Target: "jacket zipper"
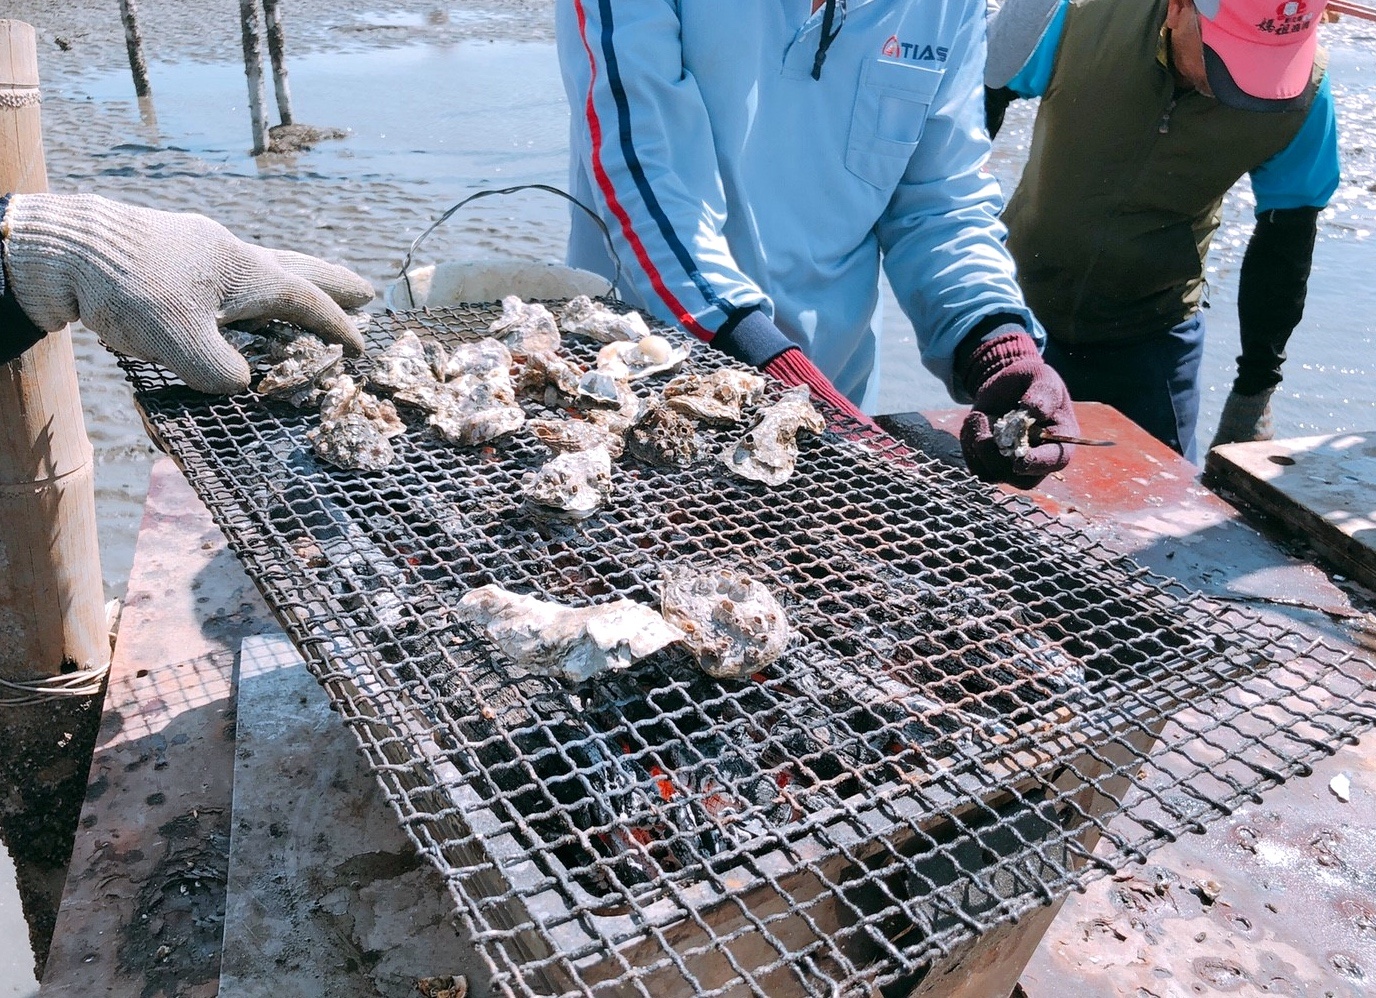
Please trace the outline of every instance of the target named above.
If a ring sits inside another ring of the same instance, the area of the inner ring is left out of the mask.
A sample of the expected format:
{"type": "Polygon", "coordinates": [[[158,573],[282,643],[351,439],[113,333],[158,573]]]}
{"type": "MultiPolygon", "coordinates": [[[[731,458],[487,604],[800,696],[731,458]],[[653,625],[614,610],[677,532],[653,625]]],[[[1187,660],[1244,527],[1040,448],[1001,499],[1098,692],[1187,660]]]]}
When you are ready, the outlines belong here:
{"type": "Polygon", "coordinates": [[[1170,125],[1171,116],[1178,102],[1178,98],[1173,96],[1163,113],[1158,123],[1158,133],[1162,135],[1168,134],[1170,125]]]}

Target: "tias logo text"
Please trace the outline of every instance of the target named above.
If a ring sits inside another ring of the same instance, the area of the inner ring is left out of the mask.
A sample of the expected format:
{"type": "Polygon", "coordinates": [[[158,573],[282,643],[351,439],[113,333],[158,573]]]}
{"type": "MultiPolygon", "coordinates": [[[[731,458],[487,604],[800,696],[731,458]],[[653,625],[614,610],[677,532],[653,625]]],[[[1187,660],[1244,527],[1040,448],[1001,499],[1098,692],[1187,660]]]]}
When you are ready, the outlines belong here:
{"type": "Polygon", "coordinates": [[[946,62],[949,52],[947,47],[913,43],[900,41],[895,34],[889,38],[883,46],[882,53],[885,57],[905,59],[916,61],[927,61],[946,62]]]}

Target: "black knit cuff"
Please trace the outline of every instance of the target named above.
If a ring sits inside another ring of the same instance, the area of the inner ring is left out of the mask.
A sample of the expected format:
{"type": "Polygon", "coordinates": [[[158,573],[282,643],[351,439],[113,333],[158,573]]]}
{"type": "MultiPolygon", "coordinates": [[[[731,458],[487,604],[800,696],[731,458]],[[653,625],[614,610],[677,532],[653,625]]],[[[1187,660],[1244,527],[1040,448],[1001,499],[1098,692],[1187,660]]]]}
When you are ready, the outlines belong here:
{"type": "Polygon", "coordinates": [[[736,313],[720,328],[711,340],[712,345],[738,360],[760,369],[790,348],[795,346],[758,307],[736,313]]]}
{"type": "MultiPolygon", "coordinates": [[[[3,263],[3,245],[0,243],[0,364],[8,363],[21,355],[46,335],[45,331],[36,326],[21,308],[7,280],[3,263]]],[[[0,226],[3,226],[4,217],[12,195],[7,193],[0,197],[0,226]]]]}

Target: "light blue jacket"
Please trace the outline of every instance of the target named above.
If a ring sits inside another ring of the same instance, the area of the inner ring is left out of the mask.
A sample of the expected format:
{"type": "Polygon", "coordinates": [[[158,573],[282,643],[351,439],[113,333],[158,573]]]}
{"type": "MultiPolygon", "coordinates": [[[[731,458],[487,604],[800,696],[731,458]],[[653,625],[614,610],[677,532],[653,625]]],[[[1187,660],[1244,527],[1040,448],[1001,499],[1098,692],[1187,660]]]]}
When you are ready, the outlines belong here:
{"type": "MultiPolygon", "coordinates": [[[[743,310],[760,307],[853,402],[872,405],[877,388],[878,284],[880,263],[915,330],[924,363],[960,401],[967,396],[951,379],[955,347],[984,317],[1016,315],[1040,343],[1044,337],[1022,299],[999,217],[1003,202],[996,180],[983,169],[990,149],[984,121],[985,0],[850,0],[844,22],[826,53],[819,80],[812,77],[824,12],[809,13],[809,0],[559,0],[556,10],[559,56],[571,110],[571,191],[606,219],[625,271],[622,290],[628,301],[707,340],[743,310]]],[[[595,224],[575,210],[568,263],[611,276],[611,263],[595,224]]]]}

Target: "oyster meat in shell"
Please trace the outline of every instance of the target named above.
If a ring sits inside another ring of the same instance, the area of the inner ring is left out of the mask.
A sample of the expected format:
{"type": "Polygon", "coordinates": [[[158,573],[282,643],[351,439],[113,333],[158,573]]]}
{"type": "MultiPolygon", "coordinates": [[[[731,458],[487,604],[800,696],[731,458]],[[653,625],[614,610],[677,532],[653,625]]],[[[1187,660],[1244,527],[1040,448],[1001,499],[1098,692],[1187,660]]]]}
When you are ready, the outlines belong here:
{"type": "Polygon", "coordinates": [[[358,387],[348,375],[340,375],[335,379],[322,401],[320,426],[310,429],[306,435],[317,455],[323,460],[340,468],[352,470],[381,470],[392,466],[396,460],[395,451],[388,439],[404,432],[405,428],[390,401],[380,400],[358,387]]]}
{"type": "Polygon", "coordinates": [[[526,475],[521,489],[533,514],[553,519],[581,519],[590,515],[600,506],[612,487],[612,460],[606,447],[595,447],[588,450],[558,454],[539,469],[526,475]]]}
{"type": "Polygon", "coordinates": [[[1025,457],[1032,446],[1030,438],[1031,431],[1037,426],[1037,420],[1027,409],[1015,408],[994,422],[991,428],[992,437],[999,452],[1005,458],[1019,459],[1025,457]]]}
{"type": "Polygon", "coordinates": [[[750,373],[729,368],[720,368],[706,375],[690,374],[675,377],[663,389],[664,400],[673,408],[683,414],[713,425],[728,425],[742,422],[744,408],[754,404],[765,391],[765,378],[750,373]]]}
{"type": "Polygon", "coordinates": [[[676,411],[659,399],[649,403],[644,415],[629,431],[626,438],[626,447],[636,457],[650,464],[666,467],[689,467],[704,455],[705,443],[697,431],[697,423],[692,419],[676,411]]]}
{"type": "Polygon", "coordinates": [[[595,301],[586,295],[578,295],[566,303],[559,316],[561,330],[572,335],[583,335],[599,342],[636,341],[651,334],[642,316],[638,312],[616,313],[601,302],[595,301]]]}
{"type": "Polygon", "coordinates": [[[797,434],[802,429],[819,434],[826,429],[825,420],[811,404],[809,389],[804,385],[788,390],[775,404],[760,411],[754,424],[738,442],[727,444],[722,450],[721,459],[728,469],[745,478],[776,486],[786,481],[793,473],[798,455],[797,434]]]}
{"type": "Polygon", "coordinates": [[[776,661],[784,652],[792,634],[785,613],[766,586],[742,572],[724,568],[705,569],[686,564],[665,567],[662,572],[661,609],[664,619],[684,632],[684,642],[703,671],[717,679],[743,679],[776,661]]]}
{"type": "Polygon", "coordinates": [[[579,682],[611,669],[622,669],[682,638],[683,634],[651,608],[628,599],[582,608],[574,608],[505,590],[497,585],[487,585],[469,592],[459,600],[458,617],[482,628],[495,645],[518,666],[525,670],[579,682]]]}
{"type": "Polygon", "coordinates": [[[620,341],[609,343],[598,352],[597,368],[624,380],[635,380],[645,377],[674,370],[686,360],[690,352],[687,345],[677,346],[662,336],[652,334],[636,341],[620,341]]]}
{"type": "Polygon", "coordinates": [[[524,357],[537,353],[556,353],[560,345],[560,333],[553,315],[544,305],[535,302],[527,303],[513,294],[502,299],[503,314],[489,326],[489,335],[500,339],[514,354],[524,357]]]}

